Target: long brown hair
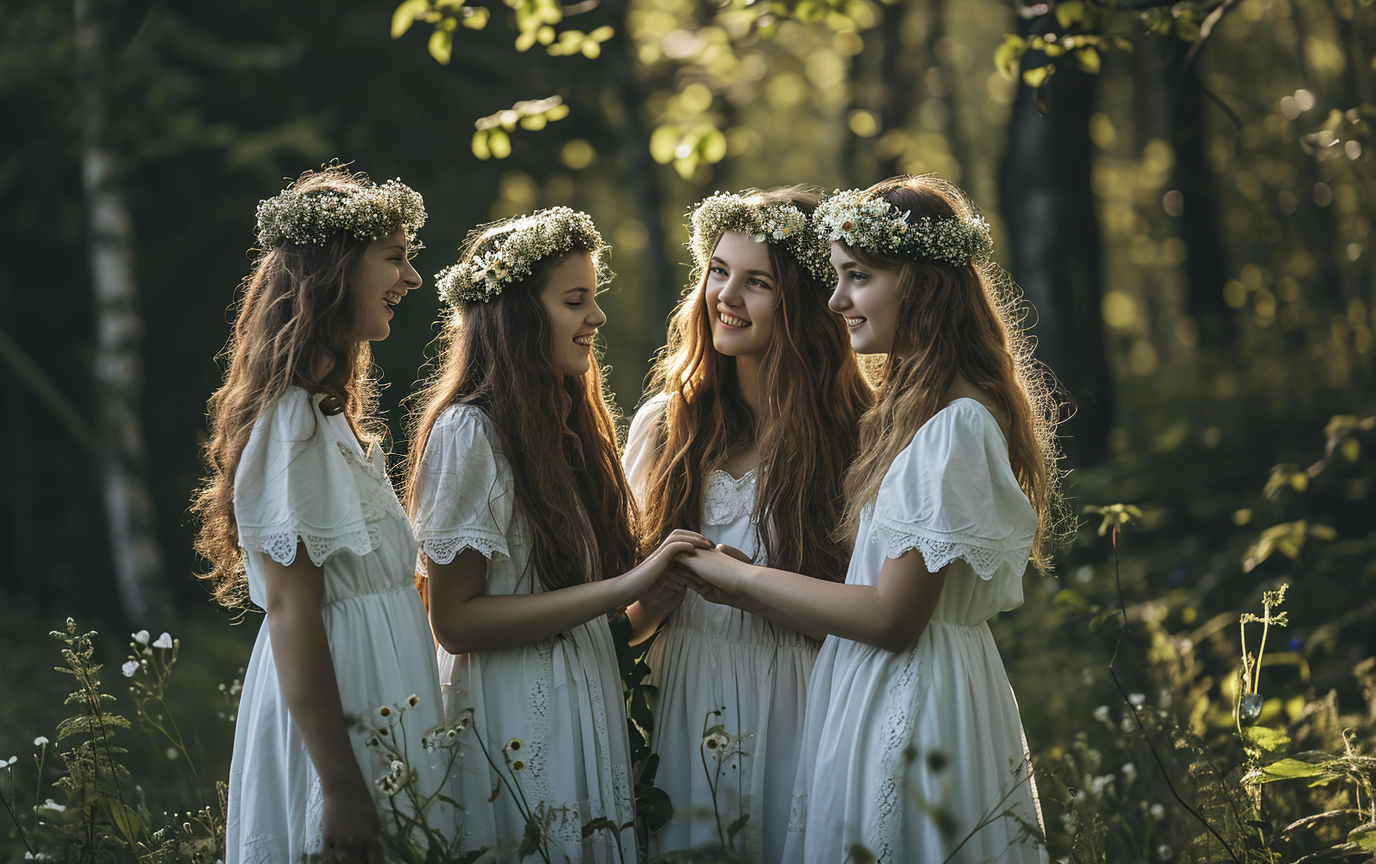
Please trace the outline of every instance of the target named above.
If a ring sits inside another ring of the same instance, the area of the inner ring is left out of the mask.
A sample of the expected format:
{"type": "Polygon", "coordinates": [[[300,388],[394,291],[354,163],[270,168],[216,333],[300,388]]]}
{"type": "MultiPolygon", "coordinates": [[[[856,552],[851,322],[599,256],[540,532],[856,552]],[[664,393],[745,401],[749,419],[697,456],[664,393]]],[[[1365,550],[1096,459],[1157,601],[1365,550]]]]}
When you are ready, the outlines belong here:
{"type": "MultiPolygon", "coordinates": [[[[860,453],[846,478],[847,511],[842,531],[853,538],[865,506],[874,501],[887,469],[916,433],[941,408],[957,374],[987,393],[1007,423],[1009,457],[1014,473],[1037,514],[1038,528],[1031,559],[1040,570],[1046,568],[1060,513],[1058,454],[1055,438],[1057,407],[1048,373],[1032,356],[1032,346],[1019,324],[1015,287],[994,265],[953,265],[937,260],[882,256],[862,248],[845,247],[854,260],[877,269],[897,270],[900,304],[893,348],[883,365],[875,407],[861,420],[860,453]]],[[[910,213],[910,221],[926,216],[945,218],[974,216],[974,207],[957,187],[931,175],[894,177],[873,186],[866,192],[910,213]]]]}
{"type": "MultiPolygon", "coordinates": [[[[236,319],[229,340],[219,356],[228,362],[223,384],[208,400],[209,438],[203,452],[208,474],[194,493],[190,510],[200,524],[194,548],[212,567],[199,577],[210,582],[216,601],[229,608],[247,605],[248,595],[233,503],[234,480],[241,456],[257,419],[293,385],[311,394],[325,394],[319,406],[326,415],[342,414],[363,440],[375,438],[376,381],[371,378],[370,343],[359,338],[359,312],[354,293],[354,275],[370,242],[343,230],[322,245],[282,243],[260,251],[241,286],[236,319]]],[[[365,188],[362,181],[343,166],[305,173],[291,187],[304,193],[365,188]]]]}
{"type": "MultiPolygon", "coordinates": [[[[445,315],[437,369],[419,389],[409,424],[406,506],[414,514],[416,481],[432,429],[442,413],[454,404],[480,407],[492,421],[513,475],[516,509],[525,518],[531,537],[530,564],[546,591],[617,575],[635,565],[634,504],[617,455],[617,428],[597,363],[581,376],[564,376],[555,364],[550,323],[540,299],[551,269],[567,256],[553,256],[539,262],[528,277],[507,285],[499,296],[487,302],[463,301],[445,315]]],[[[511,221],[473,231],[463,245],[462,262],[489,251],[511,221]]],[[[598,254],[600,250],[575,250],[566,254],[598,254]]]]}
{"type": "MultiPolygon", "coordinates": [[[[659,447],[648,476],[641,542],[650,547],[675,527],[699,529],[708,475],[732,453],[756,443],[760,453],[755,510],[760,542],[770,565],[837,582],[843,578],[850,542],[834,534],[844,509],[843,476],[858,447],[857,423],[872,401],[872,394],[852,351],[842,318],[826,308],[830,289],[775,243],[766,244],[775,276],[774,333],[761,361],[760,392],[765,404],[758,418],[739,393],[734,360],[715,351],[704,294],[707,274],[702,266],[694,270],[692,289],[682,298],[671,319],[668,341],[652,369],[650,390],[668,396],[659,431],[659,447]]],[[[790,203],[807,214],[815,208],[817,196],[803,189],[787,188],[761,194],[765,204],[790,203]]]]}

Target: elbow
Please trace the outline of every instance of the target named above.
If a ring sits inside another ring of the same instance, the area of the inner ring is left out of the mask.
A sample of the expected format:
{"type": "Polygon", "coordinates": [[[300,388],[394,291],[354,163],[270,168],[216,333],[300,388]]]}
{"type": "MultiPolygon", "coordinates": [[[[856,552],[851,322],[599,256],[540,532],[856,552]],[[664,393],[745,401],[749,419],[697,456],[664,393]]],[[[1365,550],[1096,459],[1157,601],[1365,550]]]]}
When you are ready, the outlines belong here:
{"type": "Polygon", "coordinates": [[[916,644],[925,630],[925,624],[920,624],[904,618],[894,618],[879,622],[870,644],[878,648],[895,653],[906,651],[916,644]]]}
{"type": "Polygon", "coordinates": [[[430,620],[431,630],[438,645],[451,655],[459,655],[468,653],[476,649],[471,640],[465,636],[465,628],[440,620],[432,613],[430,620]]]}

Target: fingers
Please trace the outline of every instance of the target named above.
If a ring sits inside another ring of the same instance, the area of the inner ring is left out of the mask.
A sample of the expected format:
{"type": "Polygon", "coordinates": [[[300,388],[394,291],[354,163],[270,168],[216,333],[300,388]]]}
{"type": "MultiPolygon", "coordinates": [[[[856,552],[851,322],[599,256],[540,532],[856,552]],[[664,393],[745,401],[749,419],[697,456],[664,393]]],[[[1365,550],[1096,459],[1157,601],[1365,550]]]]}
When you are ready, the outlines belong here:
{"type": "Polygon", "coordinates": [[[713,548],[713,543],[703,535],[697,532],[690,531],[683,529],[676,529],[665,539],[664,543],[687,542],[696,548],[709,549],[713,548]]]}

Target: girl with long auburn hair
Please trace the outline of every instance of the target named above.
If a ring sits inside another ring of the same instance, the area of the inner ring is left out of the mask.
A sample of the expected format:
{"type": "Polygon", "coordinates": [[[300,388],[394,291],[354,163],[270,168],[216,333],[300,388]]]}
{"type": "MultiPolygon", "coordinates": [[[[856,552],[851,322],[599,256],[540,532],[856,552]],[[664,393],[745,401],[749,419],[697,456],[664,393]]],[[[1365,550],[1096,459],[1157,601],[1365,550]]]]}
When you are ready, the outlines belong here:
{"type": "Polygon", "coordinates": [[[635,510],[618,458],[616,434],[592,344],[606,318],[596,301],[606,247],[588,215],[562,206],[485,226],[470,233],[457,264],[437,276],[441,295],[452,309],[444,322],[439,368],[422,389],[411,430],[407,501],[424,554],[424,582],[450,720],[472,723],[465,736],[459,800],[464,808],[465,848],[494,847],[500,861],[517,861],[530,837],[551,861],[634,862],[638,854],[634,830],[583,829],[592,820],[608,820],[619,828],[635,821],[628,738],[620,677],[607,617],[656,587],[676,554],[710,543],[692,532],[674,532],[640,564],[633,526],[635,510]]]}
{"type": "MultiPolygon", "coordinates": [[[[448,797],[443,769],[420,746],[421,734],[444,721],[424,608],[408,590],[418,545],[384,470],[368,342],[388,337],[394,306],[422,281],[409,262],[425,213],[421,196],[395,180],[377,187],[363,175],[335,166],[310,172],[258,207],[258,255],[244,284],[234,329],[224,353],[229,362],[223,386],[209,399],[210,436],[205,452],[209,471],[191,505],[201,524],[195,547],[213,568],[205,575],[220,603],[233,609],[252,603],[267,613],[245,673],[230,773],[225,853],[228,864],[298,861],[319,852],[380,864],[379,812],[409,806],[410,794],[388,797],[374,784],[391,770],[392,756],[366,744],[370,732],[347,718],[378,717],[380,707],[404,716],[409,736],[395,736],[415,773],[415,793],[448,797]]],[[[452,809],[440,802],[430,810],[431,827],[453,834],[452,809]]]]}
{"type": "Polygon", "coordinates": [[[829,306],[843,316],[856,352],[886,355],[875,405],[861,421],[859,454],[847,475],[844,531],[855,543],[844,585],[741,562],[718,550],[698,550],[679,559],[694,576],[724,591],[742,593],[829,634],[813,669],[785,861],[836,864],[860,844],[882,862],[937,864],[950,860],[1044,863],[1039,811],[1016,703],[986,621],[1022,603],[1021,577],[1029,560],[1044,567],[1058,512],[1055,403],[1016,318],[1011,285],[991,263],[988,227],[957,187],[929,176],[894,178],[862,191],[840,193],[819,205],[816,217],[832,242],[831,259],[840,277],[829,306]]]}
{"type": "MultiPolygon", "coordinates": [[[[844,505],[842,479],[857,445],[857,422],[873,398],[848,342],[843,323],[826,305],[834,277],[827,244],[808,219],[818,196],[801,188],[713,195],[697,205],[692,216],[693,283],[672,317],[668,344],[654,367],[650,398],[632,422],[625,459],[628,478],[643,509],[643,539],[649,546],[678,526],[697,530],[743,557],[832,582],[842,578],[849,545],[837,532],[844,505]]],[[[751,861],[781,862],[799,751],[808,678],[822,633],[753,600],[701,587],[702,593],[684,591],[682,580],[672,577],[663,590],[629,608],[636,637],[644,637],[665,621],[646,657],[658,693],[651,747],[659,756],[655,782],[674,803],[675,817],[656,832],[652,850],[660,853],[711,846],[734,846],[751,861]],[[704,743],[704,730],[719,726],[729,739],[723,748],[720,732],[704,743]]]]}

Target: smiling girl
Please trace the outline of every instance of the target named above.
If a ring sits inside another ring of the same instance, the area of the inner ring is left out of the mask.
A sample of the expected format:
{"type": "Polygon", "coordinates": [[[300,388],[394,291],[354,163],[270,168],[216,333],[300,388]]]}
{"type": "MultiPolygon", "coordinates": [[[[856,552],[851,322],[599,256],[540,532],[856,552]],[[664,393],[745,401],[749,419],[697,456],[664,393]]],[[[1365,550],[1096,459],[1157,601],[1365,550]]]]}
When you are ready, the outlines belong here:
{"type": "MultiPolygon", "coordinates": [[[[420,736],[444,719],[424,610],[409,590],[417,545],[383,468],[368,343],[387,338],[395,305],[422,281],[408,260],[426,215],[420,195],[394,180],[380,187],[340,167],[304,174],[286,190],[258,206],[258,256],[245,286],[231,340],[224,384],[209,400],[208,476],[191,506],[201,522],[196,549],[209,562],[216,599],[231,608],[255,605],[267,612],[244,677],[229,783],[226,860],[229,864],[298,861],[315,852],[333,851],[353,861],[381,863],[378,804],[405,806],[408,795],[383,796],[374,782],[389,773],[391,756],[364,744],[371,732],[347,718],[379,718],[379,708],[402,712],[410,735],[397,739],[416,774],[414,789],[427,796],[442,792],[443,771],[420,746],[420,736]]],[[[431,810],[432,825],[452,832],[452,810],[442,804],[431,810]]]]}
{"type": "Polygon", "coordinates": [[[814,667],[785,861],[837,864],[859,843],[882,862],[1043,861],[1036,799],[1016,704],[986,620],[1022,603],[1021,577],[1029,559],[1041,566],[1057,500],[1052,400],[992,263],[988,228],[956,187],[932,177],[899,177],[866,190],[837,194],[817,208],[840,279],[829,305],[845,319],[855,351],[887,355],[874,408],[862,419],[859,455],[846,476],[844,532],[855,540],[845,585],[742,562],[720,551],[698,551],[680,560],[699,577],[727,591],[741,592],[829,635],[814,667]]]}
{"type": "Polygon", "coordinates": [[[439,369],[424,387],[412,431],[408,502],[424,552],[425,583],[450,718],[473,717],[459,796],[465,812],[463,848],[495,847],[500,861],[520,860],[517,845],[532,841],[551,861],[636,861],[635,831],[583,828],[601,818],[620,828],[635,821],[623,696],[607,614],[634,602],[660,582],[674,554],[709,544],[696,533],[674,532],[638,566],[633,504],[617,455],[615,429],[591,343],[606,320],[595,297],[605,274],[602,239],[587,214],[559,207],[477,229],[466,240],[458,263],[438,276],[441,297],[452,307],[443,331],[439,369]]]}
{"type": "MultiPolygon", "coordinates": [[[[807,220],[817,197],[800,189],[717,195],[700,202],[691,216],[695,279],[672,319],[669,344],[653,370],[653,395],[632,422],[626,453],[627,476],[644,512],[644,540],[653,545],[677,526],[693,528],[747,558],[828,581],[842,579],[848,548],[834,536],[842,514],[842,476],[855,451],[858,419],[872,399],[839,318],[825,306],[834,277],[828,246],[807,220]]],[[[665,622],[646,658],[658,691],[652,747],[659,760],[655,783],[671,797],[676,816],[656,832],[652,850],[659,853],[712,846],[733,846],[752,861],[780,862],[798,758],[808,678],[822,633],[749,598],[711,590],[687,591],[671,576],[672,583],[629,609],[636,635],[643,638],[665,622]],[[704,727],[718,726],[740,741],[720,748],[718,735],[704,743],[704,727]]]]}

